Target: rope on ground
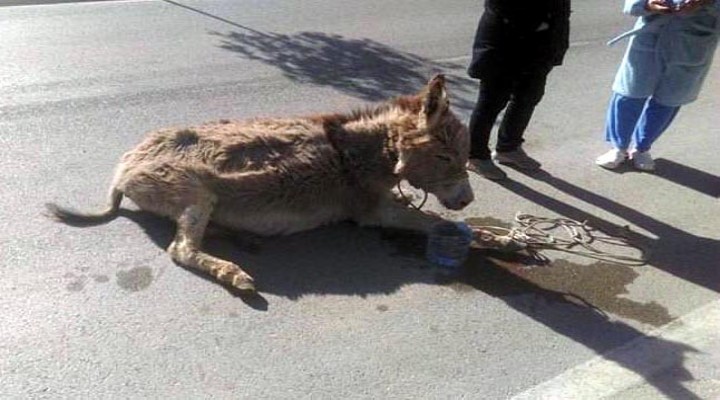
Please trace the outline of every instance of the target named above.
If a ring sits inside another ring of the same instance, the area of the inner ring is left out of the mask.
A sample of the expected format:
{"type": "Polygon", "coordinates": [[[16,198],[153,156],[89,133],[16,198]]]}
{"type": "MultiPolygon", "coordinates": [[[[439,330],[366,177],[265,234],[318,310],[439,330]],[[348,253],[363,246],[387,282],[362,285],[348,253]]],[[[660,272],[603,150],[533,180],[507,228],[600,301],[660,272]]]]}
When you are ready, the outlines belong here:
{"type": "Polygon", "coordinates": [[[473,230],[479,234],[489,233],[496,237],[509,239],[508,247],[518,250],[525,249],[532,252],[543,250],[555,250],[603,261],[629,266],[641,266],[647,264],[647,253],[644,248],[636,244],[631,243],[628,237],[613,236],[594,228],[590,227],[586,221],[581,222],[567,218],[552,218],[540,217],[522,213],[518,213],[515,218],[516,227],[509,228],[490,226],[470,225],[473,230]],[[621,247],[632,249],[639,253],[639,256],[622,255],[599,249],[597,245],[621,247]],[[552,234],[559,229],[564,234],[557,236],[552,234]]]}
{"type": "MultiPolygon", "coordinates": [[[[520,251],[525,250],[539,257],[538,250],[553,250],[627,266],[641,266],[646,264],[648,258],[647,251],[639,245],[631,243],[629,238],[621,236],[612,236],[588,225],[587,221],[580,222],[569,218],[552,218],[535,216],[518,212],[515,217],[515,222],[518,226],[510,228],[492,226],[470,225],[471,229],[482,238],[490,234],[490,242],[495,242],[500,244],[499,250],[510,251],[520,251]],[[595,244],[633,249],[640,256],[628,256],[598,249],[595,244]],[[560,229],[564,232],[564,237],[559,237],[551,233],[560,229]]],[[[417,210],[421,210],[428,198],[428,192],[423,190],[425,196],[419,205],[415,205],[398,183],[397,190],[406,203],[417,210]]],[[[629,234],[629,226],[625,228],[629,234]]]]}

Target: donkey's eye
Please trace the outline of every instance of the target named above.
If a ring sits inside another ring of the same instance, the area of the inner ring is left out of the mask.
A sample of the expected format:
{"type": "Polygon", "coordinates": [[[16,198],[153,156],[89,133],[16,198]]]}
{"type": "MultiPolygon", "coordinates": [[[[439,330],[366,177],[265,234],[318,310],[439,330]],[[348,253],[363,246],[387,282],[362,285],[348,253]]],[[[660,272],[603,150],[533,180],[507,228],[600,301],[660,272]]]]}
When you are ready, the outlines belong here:
{"type": "Polygon", "coordinates": [[[452,158],[450,156],[442,154],[436,154],[435,157],[436,158],[445,162],[451,162],[452,160],[452,158]]]}

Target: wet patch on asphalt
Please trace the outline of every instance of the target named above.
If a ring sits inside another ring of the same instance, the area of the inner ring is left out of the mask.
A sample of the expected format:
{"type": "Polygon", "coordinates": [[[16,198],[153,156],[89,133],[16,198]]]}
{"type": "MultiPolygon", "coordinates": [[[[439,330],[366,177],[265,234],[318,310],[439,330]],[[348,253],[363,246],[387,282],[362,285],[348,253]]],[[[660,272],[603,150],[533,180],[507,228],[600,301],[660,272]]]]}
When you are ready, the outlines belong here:
{"type": "Polygon", "coordinates": [[[66,286],[66,290],[73,292],[78,292],[83,290],[87,281],[87,277],[83,275],[76,275],[72,273],[68,273],[64,275],[64,278],[68,279],[69,281],[66,286]]]}
{"type": "MultiPolygon", "coordinates": [[[[105,283],[109,281],[109,279],[106,275],[102,275],[98,274],[88,275],[84,273],[77,274],[69,272],[64,275],[64,278],[68,280],[68,282],[65,287],[67,291],[74,292],[78,292],[83,291],[90,280],[90,278],[97,283],[105,283]]],[[[87,267],[78,268],[78,271],[86,272],[89,270],[87,267]]]]}
{"type": "Polygon", "coordinates": [[[153,273],[151,268],[147,267],[135,267],[126,271],[118,271],[116,275],[117,279],[117,283],[122,289],[133,292],[143,290],[150,286],[153,280],[153,273]]]}
{"type": "MultiPolygon", "coordinates": [[[[638,302],[624,296],[628,294],[627,288],[639,275],[637,268],[604,262],[597,262],[587,265],[577,264],[561,259],[552,261],[547,264],[537,258],[523,252],[513,253],[504,253],[494,250],[473,248],[463,269],[455,274],[437,273],[434,281],[459,293],[467,293],[478,290],[495,297],[508,297],[532,294],[543,299],[549,303],[563,303],[576,305],[634,320],[646,324],[657,326],[665,325],[674,319],[665,307],[655,302],[638,302]]],[[[392,256],[424,258],[426,241],[425,236],[410,232],[393,230],[384,230],[380,239],[392,245],[392,256]]],[[[466,220],[474,225],[509,227],[507,223],[491,218],[474,218],[466,220]]],[[[425,262],[424,267],[429,267],[429,263],[425,262]]]]}

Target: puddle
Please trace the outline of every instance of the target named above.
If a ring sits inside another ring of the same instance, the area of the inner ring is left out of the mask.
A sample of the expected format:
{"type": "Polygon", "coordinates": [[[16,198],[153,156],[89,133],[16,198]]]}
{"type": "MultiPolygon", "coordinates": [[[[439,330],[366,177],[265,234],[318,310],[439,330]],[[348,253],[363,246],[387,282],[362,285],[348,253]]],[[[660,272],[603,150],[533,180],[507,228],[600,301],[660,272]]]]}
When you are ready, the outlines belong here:
{"type": "Polygon", "coordinates": [[[151,268],[147,267],[136,267],[126,271],[118,271],[116,275],[118,286],[128,291],[136,292],[145,289],[150,286],[153,280],[153,274],[151,268]]]}
{"type": "Polygon", "coordinates": [[[536,267],[527,267],[525,263],[509,260],[503,260],[475,251],[468,261],[466,274],[460,282],[464,282],[487,293],[502,297],[530,293],[539,295],[551,301],[569,302],[581,306],[596,308],[609,313],[654,326],[662,326],[674,320],[667,309],[656,302],[639,302],[623,297],[628,293],[627,288],[639,275],[635,268],[598,261],[589,265],[581,265],[558,259],[546,266],[536,267]]]}
{"type": "MultiPolygon", "coordinates": [[[[464,271],[460,275],[450,276],[436,273],[435,282],[446,286],[459,293],[467,293],[479,290],[494,297],[508,297],[533,294],[549,303],[569,303],[598,310],[654,326],[661,326],[671,322],[673,318],[665,307],[655,302],[642,303],[624,297],[628,292],[626,287],[640,275],[634,268],[605,262],[598,262],[588,265],[575,264],[565,260],[557,260],[545,265],[538,259],[523,253],[503,253],[486,249],[471,249],[464,271]]],[[[393,246],[392,256],[424,258],[425,240],[424,236],[403,231],[388,230],[381,233],[381,238],[393,246]]],[[[474,225],[495,226],[510,226],[502,221],[491,218],[472,218],[465,221],[474,225]]],[[[529,311],[533,312],[538,304],[528,305],[529,311]]]]}
{"type": "Polygon", "coordinates": [[[564,260],[558,260],[544,271],[537,269],[529,272],[528,278],[542,286],[551,289],[560,290],[564,287],[570,292],[583,298],[594,306],[611,313],[647,324],[655,326],[661,326],[671,322],[673,318],[665,307],[655,302],[641,303],[622,296],[628,294],[627,286],[633,282],[639,275],[635,268],[603,262],[599,262],[589,265],[577,265],[564,260]]]}

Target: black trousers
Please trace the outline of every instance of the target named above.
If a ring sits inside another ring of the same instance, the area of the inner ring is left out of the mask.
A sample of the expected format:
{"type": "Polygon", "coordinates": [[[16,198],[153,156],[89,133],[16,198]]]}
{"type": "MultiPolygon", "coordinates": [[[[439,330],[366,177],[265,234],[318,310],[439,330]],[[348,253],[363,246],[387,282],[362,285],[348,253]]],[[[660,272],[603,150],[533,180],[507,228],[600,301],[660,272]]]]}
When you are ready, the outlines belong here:
{"type": "Polygon", "coordinates": [[[516,74],[509,73],[505,75],[499,73],[494,76],[481,80],[478,100],[470,118],[469,128],[471,139],[471,146],[470,157],[480,159],[490,159],[491,155],[489,147],[490,134],[500,112],[507,107],[499,128],[496,152],[507,152],[517,150],[524,141],[523,136],[536,106],[544,95],[547,77],[549,70],[542,69],[538,71],[516,74]]]}

